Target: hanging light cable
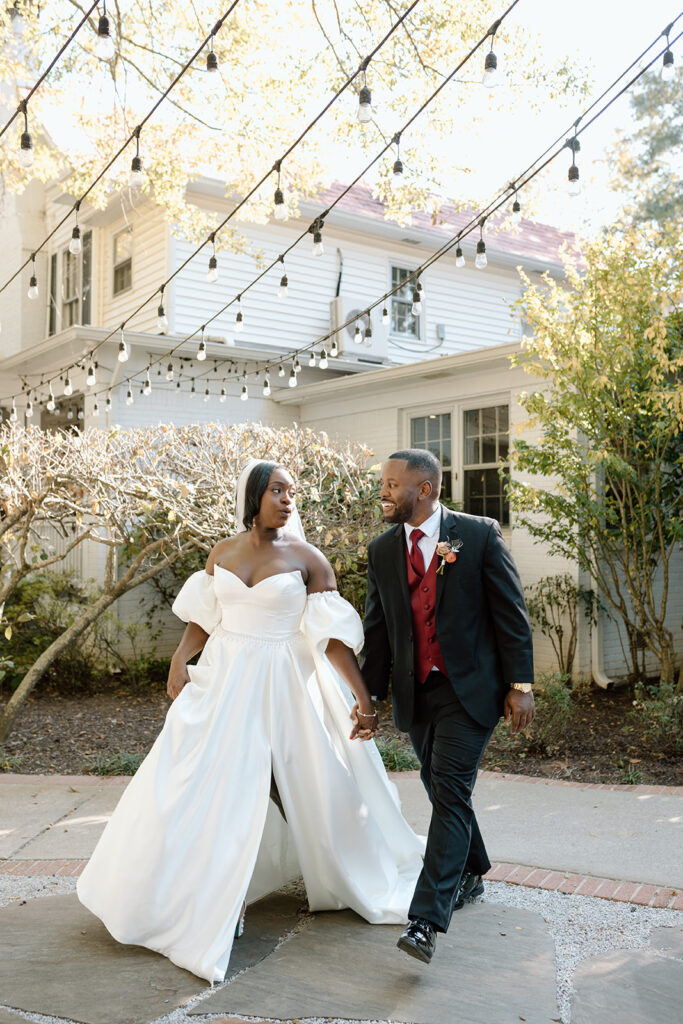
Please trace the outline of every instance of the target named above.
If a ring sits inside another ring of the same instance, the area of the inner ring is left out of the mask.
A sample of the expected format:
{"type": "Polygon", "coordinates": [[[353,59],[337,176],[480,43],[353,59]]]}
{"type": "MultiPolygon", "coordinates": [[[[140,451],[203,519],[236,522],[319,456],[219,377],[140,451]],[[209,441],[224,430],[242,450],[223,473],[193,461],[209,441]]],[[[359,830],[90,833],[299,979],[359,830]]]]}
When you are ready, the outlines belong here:
{"type": "Polygon", "coordinates": [[[489,31],[491,36],[491,45],[490,50],[485,59],[484,72],[482,78],[482,85],[488,88],[492,88],[498,85],[500,80],[498,72],[498,65],[497,58],[493,50],[495,34],[500,24],[500,20],[494,23],[489,31]]]}
{"type": "Polygon", "coordinates": [[[279,260],[283,266],[283,272],[280,281],[277,294],[279,299],[287,298],[288,292],[288,277],[284,269],[284,255],[280,255],[279,260]]]}
{"type": "Polygon", "coordinates": [[[34,156],[32,136],[29,131],[26,99],[21,101],[20,107],[24,117],[24,129],[21,135],[20,142],[20,163],[23,168],[29,169],[33,166],[34,156]]]}
{"type": "Polygon", "coordinates": [[[476,250],[475,265],[476,269],[484,269],[487,265],[486,246],[483,237],[483,229],[486,217],[482,217],[480,221],[480,239],[477,244],[476,250]]]}
{"type": "Polygon", "coordinates": [[[167,331],[169,324],[168,318],[165,311],[164,304],[164,292],[165,286],[163,283],[160,288],[160,300],[157,312],[157,325],[159,332],[163,334],[167,331]]]}
{"type": "Polygon", "coordinates": [[[403,164],[400,158],[400,132],[394,135],[393,141],[396,145],[396,158],[393,167],[393,175],[395,179],[399,179],[403,177],[404,169],[403,164]]]}
{"type": "Polygon", "coordinates": [[[106,0],[102,1],[102,14],[99,18],[97,32],[96,54],[98,58],[104,61],[111,61],[115,55],[115,48],[110,28],[110,21],[106,12],[106,0]]]}
{"type": "Polygon", "coordinates": [[[367,84],[366,72],[370,61],[370,57],[366,57],[361,64],[360,69],[363,75],[363,85],[359,92],[358,98],[359,102],[357,114],[358,121],[362,124],[368,123],[372,117],[372,105],[371,91],[367,84]]]}
{"type": "Polygon", "coordinates": [[[286,220],[288,216],[283,193],[281,186],[281,160],[277,160],[273,167],[277,174],[277,184],[274,195],[274,205],[273,214],[275,219],[281,221],[286,220]]]}
{"type": "Polygon", "coordinates": [[[197,354],[197,361],[205,361],[207,353],[206,351],[205,330],[205,325],[202,325],[201,330],[201,337],[197,354]]]}
{"type": "Polygon", "coordinates": [[[666,35],[667,48],[663,56],[663,61],[660,73],[662,80],[667,82],[672,80],[675,75],[675,66],[674,55],[670,47],[669,39],[669,35],[674,23],[672,23],[665,29],[663,34],[666,35]]]}
{"type": "Polygon", "coordinates": [[[576,164],[576,153],[580,151],[580,141],[576,135],[566,140],[566,145],[571,149],[572,155],[572,163],[568,171],[568,194],[572,197],[578,196],[581,192],[581,185],[578,166],[576,164]]]}
{"type": "Polygon", "coordinates": [[[210,235],[210,240],[212,247],[212,254],[209,260],[207,274],[207,279],[209,283],[215,283],[218,279],[218,262],[216,253],[215,238],[215,232],[210,235]]]}
{"type": "Polygon", "coordinates": [[[136,147],[136,152],[131,162],[131,168],[129,176],[129,187],[138,190],[142,185],[142,160],[139,153],[139,143],[141,127],[138,125],[134,132],[136,147]]]}
{"type": "Polygon", "coordinates": [[[29,299],[36,299],[39,295],[38,283],[37,278],[36,271],[35,252],[31,256],[31,262],[32,270],[30,278],[28,291],[27,294],[29,299]]]}
{"type": "Polygon", "coordinates": [[[218,73],[218,60],[214,50],[214,35],[212,34],[210,39],[209,48],[206,57],[206,71],[211,74],[218,73]]]}
{"type": "Polygon", "coordinates": [[[76,222],[72,230],[72,236],[69,245],[69,252],[73,255],[80,255],[82,251],[82,246],[81,233],[78,221],[78,214],[80,206],[79,200],[74,206],[76,222]]]}

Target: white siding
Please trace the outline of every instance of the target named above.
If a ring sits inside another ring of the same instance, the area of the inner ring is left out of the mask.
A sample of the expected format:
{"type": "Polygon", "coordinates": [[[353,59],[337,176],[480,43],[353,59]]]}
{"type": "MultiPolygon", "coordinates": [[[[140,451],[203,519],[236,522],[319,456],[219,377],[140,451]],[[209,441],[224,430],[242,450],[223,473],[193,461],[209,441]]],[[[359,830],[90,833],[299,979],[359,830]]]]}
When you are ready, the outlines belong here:
{"type": "MultiPolygon", "coordinates": [[[[97,310],[93,315],[93,322],[110,329],[115,327],[125,319],[158,288],[168,275],[168,248],[167,228],[162,209],[145,202],[138,212],[129,214],[127,218],[122,217],[102,230],[97,261],[97,286],[100,299],[97,310]],[[128,225],[132,226],[133,245],[132,264],[132,288],[114,297],[113,290],[113,242],[115,235],[128,225]]],[[[131,330],[144,331],[157,334],[157,308],[160,300],[157,294],[132,320],[129,326],[131,330]]]]}

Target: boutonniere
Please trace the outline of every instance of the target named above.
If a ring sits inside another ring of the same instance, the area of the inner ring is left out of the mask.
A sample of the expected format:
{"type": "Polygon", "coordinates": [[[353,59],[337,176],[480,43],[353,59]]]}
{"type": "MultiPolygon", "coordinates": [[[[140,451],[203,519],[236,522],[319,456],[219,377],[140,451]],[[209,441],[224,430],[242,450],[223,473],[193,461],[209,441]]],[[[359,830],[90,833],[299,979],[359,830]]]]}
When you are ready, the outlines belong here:
{"type": "Polygon", "coordinates": [[[457,554],[463,546],[463,541],[459,538],[455,537],[446,541],[440,541],[437,545],[436,551],[441,560],[436,574],[443,574],[445,565],[453,563],[457,560],[457,554]]]}

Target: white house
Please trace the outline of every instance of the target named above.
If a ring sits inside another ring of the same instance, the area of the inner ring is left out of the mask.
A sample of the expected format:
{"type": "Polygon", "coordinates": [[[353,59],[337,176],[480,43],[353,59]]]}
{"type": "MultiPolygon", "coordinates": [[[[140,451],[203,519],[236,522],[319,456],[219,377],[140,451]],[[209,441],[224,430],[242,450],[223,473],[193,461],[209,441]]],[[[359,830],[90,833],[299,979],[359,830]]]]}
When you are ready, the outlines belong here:
{"type": "MultiPolygon", "coordinates": [[[[296,422],[369,445],[378,461],[400,446],[428,447],[440,457],[445,471],[445,493],[469,512],[495,516],[501,524],[526,585],[555,572],[570,572],[581,584],[577,567],[548,557],[510,517],[496,468],[524,421],[516,396],[531,383],[522,370],[510,368],[509,357],[518,347],[524,328],[513,305],[520,295],[519,265],[529,273],[561,274],[560,246],[572,238],[546,226],[522,220],[519,231],[486,235],[488,266],[481,271],[473,266],[477,232],[462,243],[466,266],[457,266],[454,250],[421,274],[424,296],[421,314],[412,316],[412,286],[404,286],[387,301],[388,324],[383,323],[381,305],[370,314],[372,336],[355,343],[356,315],[401,282],[457,231],[468,218],[447,209],[438,225],[419,213],[406,228],[386,220],[382,206],[365,189],[356,188],[325,218],[323,255],[313,256],[308,236],[285,259],[289,295],[277,298],[283,267],[280,263],[253,288],[243,291],[260,269],[254,256],[218,250],[219,281],[207,281],[208,246],[175,276],[162,297],[168,324],[161,334],[157,316],[159,285],[187,260],[194,247],[172,235],[160,209],[134,193],[116,196],[105,211],[81,211],[82,252],[76,257],[68,251],[74,221],[70,216],[36,260],[39,299],[27,298],[27,271],[0,295],[0,406],[8,416],[12,394],[20,416],[31,394],[42,424],[87,425],[256,421],[277,425],[296,422]],[[318,355],[326,347],[328,368],[309,366],[307,352],[295,389],[288,386],[291,365],[283,357],[318,341],[349,319],[350,326],[334,335],[341,354],[330,358],[331,338],[314,347],[318,355]],[[59,406],[53,415],[45,409],[47,376],[81,358],[83,367],[69,372],[74,394],[62,397],[63,385],[53,388],[59,406]],[[207,360],[197,360],[199,334],[184,342],[240,292],[243,298],[205,328],[207,360]],[[118,362],[119,325],[141,306],[123,333],[131,358],[118,362]],[[96,353],[96,385],[86,384],[90,349],[113,331],[96,353]],[[264,364],[269,366],[270,397],[261,396],[264,364]],[[150,395],[142,394],[146,366],[152,361],[150,395]],[[235,332],[236,310],[243,314],[243,331],[235,332]],[[246,371],[250,398],[240,401],[246,371]],[[174,380],[165,380],[170,363],[174,380]]],[[[4,282],[74,202],[55,185],[43,189],[35,183],[22,197],[3,199],[0,283],[4,282]]],[[[276,259],[340,193],[333,188],[316,203],[303,203],[297,220],[237,224],[263,265],[276,259]]],[[[594,631],[582,619],[576,669],[601,681],[623,674],[625,662],[617,624],[603,617],[594,631]]],[[[219,182],[204,180],[188,186],[188,200],[223,217],[232,209],[219,182]]],[[[536,637],[537,665],[555,668],[549,641],[536,637]]],[[[137,596],[133,593],[118,603],[121,617],[137,615],[137,596]]],[[[671,622],[681,621],[683,586],[671,602],[671,622]]]]}

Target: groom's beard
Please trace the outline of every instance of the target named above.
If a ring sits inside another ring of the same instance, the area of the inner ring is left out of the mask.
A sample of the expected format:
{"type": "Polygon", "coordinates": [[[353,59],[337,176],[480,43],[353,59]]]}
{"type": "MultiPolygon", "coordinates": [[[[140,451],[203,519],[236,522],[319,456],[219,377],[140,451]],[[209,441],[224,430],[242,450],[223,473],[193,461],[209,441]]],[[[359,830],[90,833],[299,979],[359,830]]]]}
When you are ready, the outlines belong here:
{"type": "Polygon", "coordinates": [[[414,507],[412,503],[405,501],[390,506],[387,510],[382,509],[383,519],[384,523],[389,523],[402,524],[408,522],[412,517],[414,513],[414,507]]]}

